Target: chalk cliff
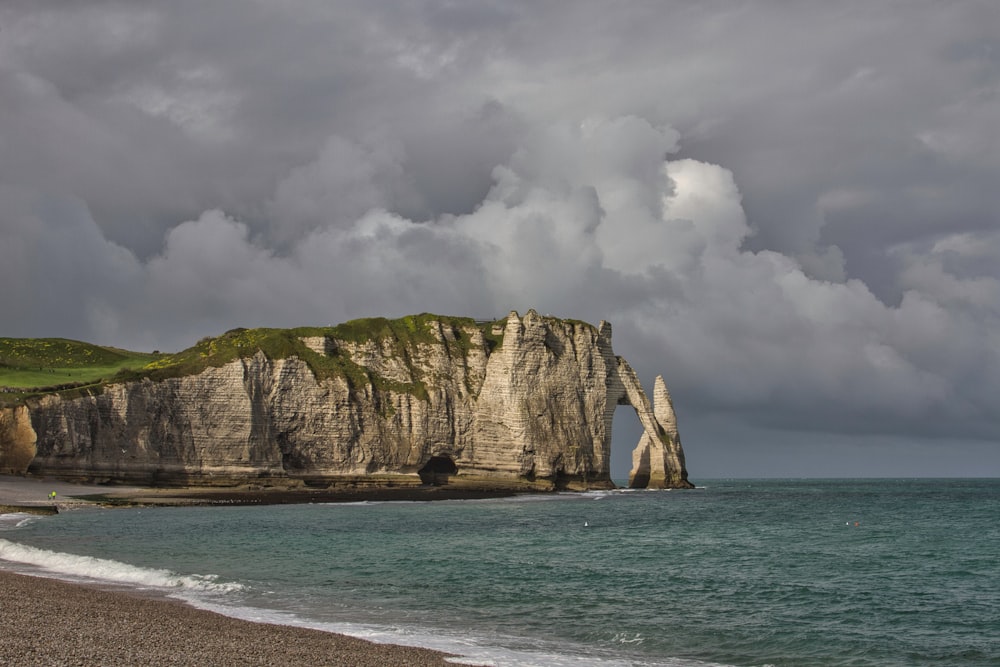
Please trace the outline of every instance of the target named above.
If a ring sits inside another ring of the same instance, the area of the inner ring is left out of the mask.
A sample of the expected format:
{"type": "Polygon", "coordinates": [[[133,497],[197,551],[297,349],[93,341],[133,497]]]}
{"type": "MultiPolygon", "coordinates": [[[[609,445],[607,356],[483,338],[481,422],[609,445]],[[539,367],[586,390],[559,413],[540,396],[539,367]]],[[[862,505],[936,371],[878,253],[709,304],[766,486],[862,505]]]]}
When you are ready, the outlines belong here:
{"type": "MultiPolygon", "coordinates": [[[[643,420],[644,431],[639,443],[633,451],[633,465],[629,479],[629,487],[634,488],[669,488],[684,487],[686,480],[686,467],[671,398],[661,375],[655,378],[652,416],[652,423],[643,420]]],[[[644,403],[642,410],[637,409],[640,415],[649,415],[646,396],[635,396],[634,401],[644,403]]]]}
{"type": "Polygon", "coordinates": [[[13,468],[30,459],[30,472],[72,479],[170,485],[303,484],[311,486],[444,484],[482,488],[539,489],[610,488],[611,423],[617,404],[633,406],[644,428],[631,477],[632,486],[653,488],[690,487],[670,400],[661,377],[657,379],[654,410],[630,366],[611,349],[611,326],[543,317],[531,310],[522,318],[515,312],[495,322],[424,315],[394,320],[357,321],[326,329],[236,330],[155,364],[133,377],[119,378],[92,391],[34,397],[0,415],[0,461],[13,468]]]}
{"type": "Polygon", "coordinates": [[[36,440],[35,433],[31,425],[28,409],[24,405],[0,409],[0,474],[19,473],[25,471],[35,455],[36,449],[36,440]]]}

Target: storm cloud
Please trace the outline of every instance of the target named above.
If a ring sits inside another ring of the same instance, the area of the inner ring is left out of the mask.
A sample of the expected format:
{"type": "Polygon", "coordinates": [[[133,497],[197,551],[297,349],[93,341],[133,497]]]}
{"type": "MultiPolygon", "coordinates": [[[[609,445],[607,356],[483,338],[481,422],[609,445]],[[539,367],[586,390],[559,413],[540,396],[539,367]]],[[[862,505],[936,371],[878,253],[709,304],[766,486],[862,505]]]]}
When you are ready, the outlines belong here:
{"type": "Polygon", "coordinates": [[[693,476],[873,474],[1000,474],[1000,201],[1000,127],[1000,9],[992,2],[828,3],[499,2],[335,3],[300,1],[273,6],[214,0],[207,2],[6,2],[0,17],[0,336],[64,336],[130,348],[176,350],[236,326],[295,326],[428,311],[488,318],[516,309],[615,324],[615,348],[641,370],[645,384],[663,372],[674,396],[693,476]]]}

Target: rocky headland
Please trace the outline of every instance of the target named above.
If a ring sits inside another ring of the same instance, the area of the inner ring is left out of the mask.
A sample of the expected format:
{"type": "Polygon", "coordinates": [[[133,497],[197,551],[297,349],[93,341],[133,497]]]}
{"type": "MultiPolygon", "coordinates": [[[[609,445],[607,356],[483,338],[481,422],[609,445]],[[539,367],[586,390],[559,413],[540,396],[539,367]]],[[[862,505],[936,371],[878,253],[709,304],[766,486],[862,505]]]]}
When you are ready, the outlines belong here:
{"type": "Polygon", "coordinates": [[[634,452],[629,486],[640,488],[690,488],[669,392],[662,378],[657,378],[651,403],[628,362],[613,353],[610,327],[528,313],[488,322],[424,314],[393,320],[358,320],[329,328],[239,329],[89,386],[8,395],[0,409],[0,472],[44,475],[66,480],[156,486],[295,488],[400,488],[433,487],[505,491],[610,489],[611,424],[617,405],[632,405],[645,431],[634,452]]]}

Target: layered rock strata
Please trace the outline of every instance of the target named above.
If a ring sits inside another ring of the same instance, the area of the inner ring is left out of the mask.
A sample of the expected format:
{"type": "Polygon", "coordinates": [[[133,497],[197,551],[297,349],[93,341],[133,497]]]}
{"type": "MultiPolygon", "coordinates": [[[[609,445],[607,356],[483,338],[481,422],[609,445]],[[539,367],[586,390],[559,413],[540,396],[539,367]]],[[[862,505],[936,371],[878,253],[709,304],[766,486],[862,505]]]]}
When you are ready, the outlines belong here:
{"type": "Polygon", "coordinates": [[[516,312],[492,324],[452,318],[408,320],[416,335],[405,337],[382,332],[369,338],[337,337],[337,327],[322,335],[301,335],[290,353],[280,358],[247,348],[231,361],[178,377],[149,377],[106,385],[92,395],[69,397],[53,394],[28,400],[0,424],[0,444],[0,461],[23,461],[27,447],[32,453],[29,471],[68,479],[169,485],[302,484],[311,486],[444,484],[495,489],[610,488],[611,423],[618,404],[634,407],[645,430],[631,482],[640,487],[690,487],[666,386],[658,378],[654,410],[630,366],[611,349],[611,326],[542,317],[530,310],[522,319],[516,312]]]}
{"type": "Polygon", "coordinates": [[[23,472],[30,464],[36,453],[36,436],[32,427],[28,410],[24,405],[0,409],[0,474],[11,474],[23,472]]]}

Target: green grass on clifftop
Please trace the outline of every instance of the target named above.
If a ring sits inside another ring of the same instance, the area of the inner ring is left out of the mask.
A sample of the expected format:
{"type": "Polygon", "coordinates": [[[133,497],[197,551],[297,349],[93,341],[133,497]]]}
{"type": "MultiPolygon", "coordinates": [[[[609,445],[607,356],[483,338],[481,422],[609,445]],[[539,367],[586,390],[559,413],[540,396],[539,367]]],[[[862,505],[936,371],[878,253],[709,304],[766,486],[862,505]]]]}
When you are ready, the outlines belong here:
{"type": "Polygon", "coordinates": [[[322,327],[234,329],[218,337],[206,337],[193,346],[175,354],[150,354],[133,352],[62,339],[0,339],[0,404],[17,403],[30,396],[48,393],[74,394],[83,391],[99,391],[102,384],[147,378],[155,381],[197,374],[211,367],[220,367],[236,359],[253,357],[259,352],[271,360],[297,357],[304,360],[318,380],[341,376],[354,388],[370,384],[378,388],[411,393],[425,399],[428,391],[420,378],[409,384],[387,380],[354,363],[346,353],[334,351],[329,355],[319,354],[308,347],[302,338],[319,337],[354,343],[374,341],[412,367],[408,351],[420,344],[437,344],[438,339],[432,330],[432,322],[439,322],[458,334],[445,344],[449,355],[465,357],[474,344],[465,330],[478,327],[491,350],[502,343],[502,336],[491,333],[496,322],[435,315],[425,313],[396,319],[372,318],[354,320],[332,327],[322,327]]]}
{"type": "Polygon", "coordinates": [[[0,337],[0,404],[15,403],[27,395],[65,391],[99,385],[124,371],[142,368],[165,355],[135,352],[59,338],[27,339],[0,337]]]}

